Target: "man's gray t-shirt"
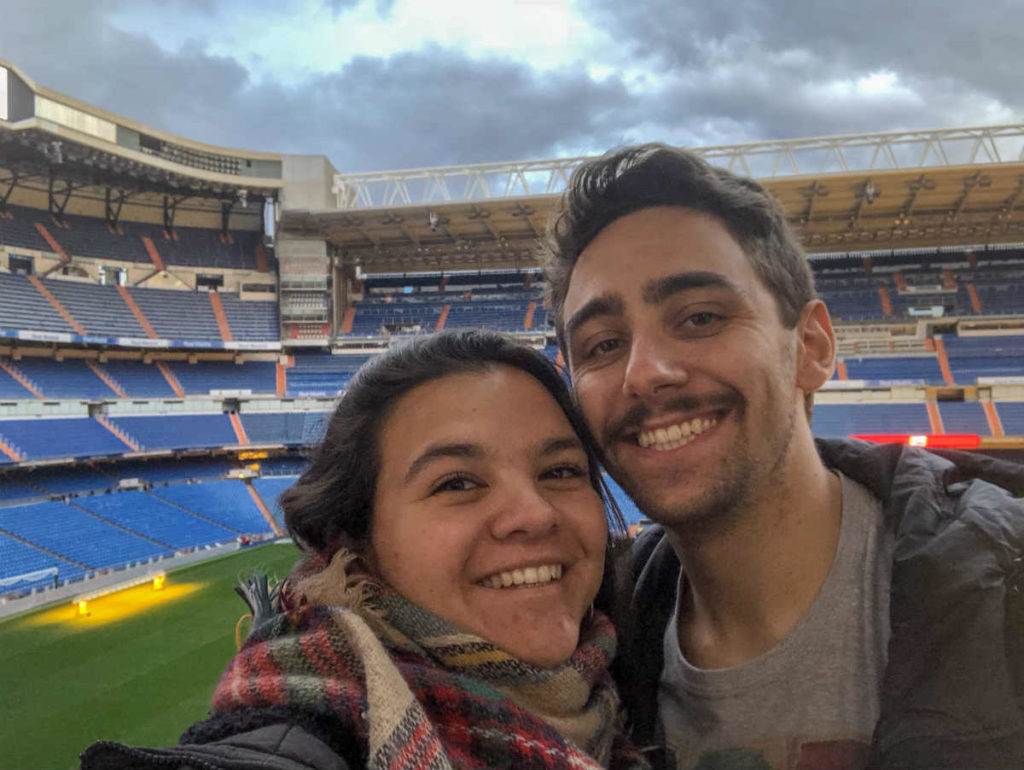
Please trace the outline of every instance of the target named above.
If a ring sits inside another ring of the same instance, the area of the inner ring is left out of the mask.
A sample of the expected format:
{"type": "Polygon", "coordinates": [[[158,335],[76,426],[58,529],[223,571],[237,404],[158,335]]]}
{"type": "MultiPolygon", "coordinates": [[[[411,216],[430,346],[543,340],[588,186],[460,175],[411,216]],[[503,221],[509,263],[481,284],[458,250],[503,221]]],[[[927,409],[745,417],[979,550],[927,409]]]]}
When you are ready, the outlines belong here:
{"type": "Polygon", "coordinates": [[[677,632],[678,600],[664,637],[664,661],[658,699],[660,725],[667,747],[675,754],[677,768],[771,768],[775,770],[805,768],[863,768],[879,711],[879,693],[889,636],[889,595],[893,538],[885,532],[879,501],[864,487],[842,476],[842,517],[836,558],[811,608],[788,635],[765,654],[734,667],[710,670],[691,667],[680,651],[677,632]]]}

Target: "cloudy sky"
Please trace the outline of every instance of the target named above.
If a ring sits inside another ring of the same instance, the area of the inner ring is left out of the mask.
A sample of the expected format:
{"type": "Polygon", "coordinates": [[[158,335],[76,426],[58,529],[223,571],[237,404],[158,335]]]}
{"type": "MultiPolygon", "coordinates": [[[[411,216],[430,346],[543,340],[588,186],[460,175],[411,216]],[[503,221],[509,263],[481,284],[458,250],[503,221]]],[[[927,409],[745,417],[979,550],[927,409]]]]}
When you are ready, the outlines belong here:
{"type": "Polygon", "coordinates": [[[558,157],[597,153],[619,144],[656,140],[692,146],[848,133],[1012,123],[1024,120],[1024,89],[1019,88],[1020,32],[1024,27],[1022,0],[738,0],[224,0],[0,0],[0,54],[41,84],[150,125],[211,144],[284,152],[326,154],[341,172],[558,157]]]}

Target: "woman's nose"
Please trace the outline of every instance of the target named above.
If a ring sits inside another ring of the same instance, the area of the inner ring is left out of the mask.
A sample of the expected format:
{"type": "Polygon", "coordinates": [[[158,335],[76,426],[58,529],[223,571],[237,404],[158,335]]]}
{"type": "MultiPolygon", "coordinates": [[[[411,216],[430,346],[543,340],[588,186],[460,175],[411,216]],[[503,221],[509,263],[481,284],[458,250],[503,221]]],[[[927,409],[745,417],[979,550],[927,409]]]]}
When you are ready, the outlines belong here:
{"type": "Polygon", "coordinates": [[[492,536],[500,539],[516,536],[527,538],[544,536],[557,527],[560,514],[559,510],[542,492],[535,484],[527,482],[515,485],[515,489],[496,501],[491,523],[492,536]]]}

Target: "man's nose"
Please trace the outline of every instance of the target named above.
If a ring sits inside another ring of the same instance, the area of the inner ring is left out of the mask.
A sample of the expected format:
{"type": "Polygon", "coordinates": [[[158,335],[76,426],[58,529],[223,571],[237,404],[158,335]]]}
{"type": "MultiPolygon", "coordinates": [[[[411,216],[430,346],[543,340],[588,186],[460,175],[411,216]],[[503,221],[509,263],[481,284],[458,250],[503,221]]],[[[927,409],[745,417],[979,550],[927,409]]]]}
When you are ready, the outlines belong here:
{"type": "Polygon", "coordinates": [[[545,496],[532,480],[524,480],[513,486],[495,502],[496,506],[491,523],[491,530],[494,537],[500,539],[517,536],[529,539],[545,536],[557,528],[561,512],[545,496]]]}
{"type": "Polygon", "coordinates": [[[664,334],[634,334],[627,360],[623,383],[623,392],[627,397],[644,399],[660,395],[685,386],[689,378],[689,371],[678,342],[667,338],[664,334]]]}

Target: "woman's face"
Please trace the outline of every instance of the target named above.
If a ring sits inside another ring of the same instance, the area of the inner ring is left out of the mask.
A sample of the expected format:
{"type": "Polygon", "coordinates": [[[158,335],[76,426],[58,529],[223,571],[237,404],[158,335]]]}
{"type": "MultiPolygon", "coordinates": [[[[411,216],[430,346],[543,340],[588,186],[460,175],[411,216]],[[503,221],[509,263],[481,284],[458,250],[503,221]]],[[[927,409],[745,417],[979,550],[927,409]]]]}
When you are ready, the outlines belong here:
{"type": "Polygon", "coordinates": [[[603,504],[589,481],[587,457],[578,438],[555,400],[533,376],[512,367],[498,366],[486,372],[452,375],[419,386],[398,401],[380,432],[381,463],[376,489],[371,536],[372,562],[379,575],[405,597],[462,628],[488,640],[517,657],[541,667],[552,667],[566,660],[577,647],[580,621],[592,602],[601,581],[607,528],[603,504]]]}

